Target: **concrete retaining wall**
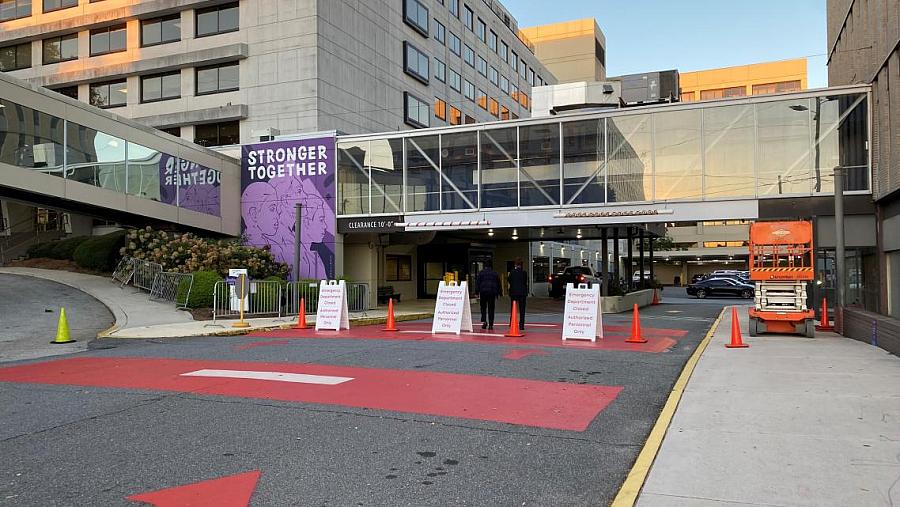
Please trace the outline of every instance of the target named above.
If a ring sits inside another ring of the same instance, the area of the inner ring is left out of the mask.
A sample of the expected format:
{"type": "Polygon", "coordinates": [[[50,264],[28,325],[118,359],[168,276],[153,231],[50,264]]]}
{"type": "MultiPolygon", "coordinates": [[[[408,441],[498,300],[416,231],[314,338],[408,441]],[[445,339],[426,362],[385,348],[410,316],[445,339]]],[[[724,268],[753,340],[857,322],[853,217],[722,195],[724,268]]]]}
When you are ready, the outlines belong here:
{"type": "Polygon", "coordinates": [[[653,295],[653,289],[646,289],[626,294],[623,296],[614,296],[602,297],[601,305],[603,313],[619,313],[632,310],[634,303],[641,307],[649,306],[652,303],[653,295]]]}

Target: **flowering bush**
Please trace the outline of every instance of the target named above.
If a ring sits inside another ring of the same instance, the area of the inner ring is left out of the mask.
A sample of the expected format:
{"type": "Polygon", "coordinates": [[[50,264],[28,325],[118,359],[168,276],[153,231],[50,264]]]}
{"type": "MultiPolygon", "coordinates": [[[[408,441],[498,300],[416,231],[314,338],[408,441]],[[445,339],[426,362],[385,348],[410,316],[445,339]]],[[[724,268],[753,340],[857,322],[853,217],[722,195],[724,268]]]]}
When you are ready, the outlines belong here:
{"type": "Polygon", "coordinates": [[[275,260],[267,247],[261,248],[241,245],[239,240],[202,238],[191,233],[171,233],[153,230],[149,226],[143,229],[130,230],[125,239],[125,246],[120,249],[120,254],[161,264],[164,270],[189,273],[201,271],[213,271],[225,276],[230,268],[247,268],[250,278],[260,279],[272,276],[284,279],[289,271],[288,266],[275,260]]]}

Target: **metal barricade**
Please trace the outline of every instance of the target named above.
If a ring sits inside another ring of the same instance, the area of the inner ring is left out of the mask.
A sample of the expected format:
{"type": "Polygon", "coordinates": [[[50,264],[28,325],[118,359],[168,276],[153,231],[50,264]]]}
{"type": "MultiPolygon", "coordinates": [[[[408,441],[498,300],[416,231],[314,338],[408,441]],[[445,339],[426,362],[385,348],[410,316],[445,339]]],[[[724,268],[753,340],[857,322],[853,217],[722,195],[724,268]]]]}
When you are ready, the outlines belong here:
{"type": "Polygon", "coordinates": [[[131,280],[134,274],[135,269],[134,266],[134,259],[129,256],[124,256],[118,263],[112,276],[112,280],[119,283],[123,286],[127,285],[131,280]]]}
{"type": "Polygon", "coordinates": [[[135,287],[148,291],[152,290],[152,284],[157,274],[163,271],[162,265],[160,264],[142,260],[134,259],[134,271],[132,279],[135,287]]]}
{"type": "MultiPolygon", "coordinates": [[[[302,281],[286,283],[284,315],[297,315],[299,311],[299,302],[302,297],[305,301],[305,311],[307,315],[316,314],[318,303],[319,283],[314,281],[302,281]]],[[[348,312],[366,312],[370,307],[370,293],[368,284],[359,282],[348,282],[346,285],[348,305],[348,312]]]]}
{"type": "Polygon", "coordinates": [[[302,281],[300,282],[287,282],[285,289],[285,306],[284,311],[285,315],[297,315],[299,312],[300,299],[303,298],[305,303],[305,313],[309,315],[317,313],[319,286],[318,282],[312,281],[302,281]]]}
{"type": "MultiPolygon", "coordinates": [[[[281,317],[283,308],[283,282],[277,281],[258,281],[250,280],[249,285],[250,290],[244,302],[244,317],[274,316],[281,317]]],[[[214,285],[213,294],[213,321],[220,318],[235,317],[239,315],[239,299],[231,286],[224,281],[219,281],[214,285]]]]}
{"type": "Polygon", "coordinates": [[[186,308],[188,303],[193,282],[193,274],[189,274],[172,272],[161,272],[156,275],[150,291],[150,300],[162,300],[171,302],[175,304],[176,308],[186,308]]]}

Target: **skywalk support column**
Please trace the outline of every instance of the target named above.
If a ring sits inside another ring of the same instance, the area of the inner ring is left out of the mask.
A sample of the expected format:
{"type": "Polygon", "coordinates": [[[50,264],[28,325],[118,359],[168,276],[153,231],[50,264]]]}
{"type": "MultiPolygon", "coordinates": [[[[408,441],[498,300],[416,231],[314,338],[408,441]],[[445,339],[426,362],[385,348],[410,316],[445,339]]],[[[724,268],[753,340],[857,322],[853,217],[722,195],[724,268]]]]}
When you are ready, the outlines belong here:
{"type": "Polygon", "coordinates": [[[843,181],[843,173],[840,166],[835,166],[834,171],[834,198],[835,222],[835,316],[837,331],[843,333],[843,308],[845,304],[845,247],[844,224],[843,181]]]}
{"type": "Polygon", "coordinates": [[[655,238],[652,234],[648,236],[649,254],[649,269],[648,267],[650,281],[652,282],[655,277],[654,262],[654,242],[655,238]]]}
{"type": "Polygon", "coordinates": [[[645,276],[644,265],[645,260],[644,255],[645,250],[644,245],[645,232],[643,227],[639,228],[638,237],[639,241],[638,245],[639,251],[639,264],[638,268],[639,278],[639,282],[638,287],[642,287],[645,276]]]}
{"type": "Polygon", "coordinates": [[[634,239],[632,227],[628,226],[626,230],[627,248],[627,257],[625,275],[625,284],[629,289],[632,287],[633,271],[633,241],[634,239]]]}
{"type": "Polygon", "coordinates": [[[601,239],[602,243],[601,248],[601,267],[602,281],[601,290],[603,296],[609,296],[609,281],[610,279],[609,274],[608,251],[608,231],[606,227],[602,227],[601,230],[601,239]]]}
{"type": "Polygon", "coordinates": [[[620,277],[619,246],[619,230],[617,225],[613,232],[613,273],[614,279],[618,284],[620,277]]]}

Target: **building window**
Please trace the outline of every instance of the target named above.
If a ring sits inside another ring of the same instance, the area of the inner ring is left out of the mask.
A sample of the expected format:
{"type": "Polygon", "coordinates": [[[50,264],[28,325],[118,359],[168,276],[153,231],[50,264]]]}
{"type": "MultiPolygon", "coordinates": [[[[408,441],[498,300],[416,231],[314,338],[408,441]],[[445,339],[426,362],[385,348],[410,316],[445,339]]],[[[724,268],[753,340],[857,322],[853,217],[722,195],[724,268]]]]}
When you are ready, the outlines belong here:
{"type": "Polygon", "coordinates": [[[708,100],[746,96],[746,88],[743,86],[734,87],[709,90],[702,90],[700,93],[700,100],[708,100]]]}
{"type": "Polygon", "coordinates": [[[464,61],[469,65],[474,68],[475,66],[475,53],[473,49],[467,44],[464,49],[464,61]]]}
{"type": "Polygon", "coordinates": [[[479,74],[487,78],[487,64],[486,60],[479,56],[478,55],[476,62],[476,68],[479,74]]]}
{"type": "Polygon", "coordinates": [[[456,72],[452,69],[449,69],[449,84],[452,89],[458,92],[461,92],[461,78],[460,74],[456,72]]]}
{"type": "Polygon", "coordinates": [[[445,44],[446,39],[445,26],[441,23],[435,19],[434,22],[436,28],[434,36],[435,40],[436,40],[442,44],[445,44]]]}
{"type": "Polygon", "coordinates": [[[498,101],[492,98],[490,99],[489,100],[489,112],[492,116],[497,117],[499,117],[499,105],[498,101]]]}
{"type": "Polygon", "coordinates": [[[528,74],[528,82],[531,87],[535,86],[535,73],[533,69],[529,69],[528,74]]]}
{"type": "Polygon", "coordinates": [[[32,0],[0,0],[0,21],[4,21],[31,16],[32,0]]]}
{"type": "Polygon", "coordinates": [[[449,4],[448,7],[451,14],[458,18],[459,16],[459,0],[449,0],[449,4]]]}
{"type": "Polygon", "coordinates": [[[476,101],[477,103],[482,109],[487,110],[487,100],[488,98],[486,94],[483,90],[479,89],[477,92],[476,101]]]}
{"type": "Polygon", "coordinates": [[[484,21],[480,18],[478,18],[476,24],[476,33],[478,37],[482,42],[486,42],[486,25],[484,21]]]}
{"type": "Polygon", "coordinates": [[[181,18],[179,14],[170,16],[146,20],[141,20],[141,45],[144,47],[173,42],[180,41],[181,37],[181,18]]]}
{"type": "Polygon", "coordinates": [[[512,68],[515,74],[519,73],[518,72],[518,65],[519,59],[517,54],[515,51],[511,51],[510,56],[509,63],[512,68]]]}
{"type": "Polygon", "coordinates": [[[161,128],[157,129],[159,130],[175,137],[181,137],[181,127],[170,127],[168,128],[161,128]]]}
{"type": "Polygon", "coordinates": [[[209,36],[239,30],[239,4],[236,2],[228,4],[201,9],[196,10],[196,37],[200,37],[209,36]]]}
{"type": "Polygon", "coordinates": [[[798,79],[797,81],[782,82],[758,85],[752,85],[752,94],[755,95],[786,92],[801,91],[801,83],[798,79]]]}
{"type": "Polygon", "coordinates": [[[127,102],[127,87],[126,80],[122,80],[91,84],[90,88],[89,103],[94,106],[102,108],[107,108],[125,106],[127,102]]]}
{"type": "Polygon", "coordinates": [[[449,43],[448,45],[451,51],[458,56],[462,55],[461,54],[461,43],[460,38],[453,33],[454,32],[449,32],[449,43]]]}
{"type": "Polygon", "coordinates": [[[492,29],[489,33],[488,41],[488,45],[491,50],[495,52],[497,51],[497,43],[498,39],[497,35],[492,29]]]}
{"type": "Polygon", "coordinates": [[[681,92],[680,97],[680,101],[683,102],[692,102],[696,101],[695,92],[693,91],[689,91],[691,92],[681,92]]]}
{"type": "Polygon", "coordinates": [[[468,5],[464,5],[463,14],[463,20],[464,24],[470,31],[474,31],[474,14],[472,10],[468,5]]]}
{"type": "Polygon", "coordinates": [[[475,102],[475,87],[472,83],[467,80],[464,81],[463,92],[464,96],[471,101],[475,102]]]}
{"type": "Polygon", "coordinates": [[[405,40],[404,42],[404,69],[407,74],[415,78],[425,84],[428,84],[430,75],[429,65],[430,57],[405,40]]]}
{"type": "Polygon", "coordinates": [[[528,95],[520,90],[519,95],[519,102],[521,106],[527,109],[528,109],[529,105],[528,95]]]}
{"type": "Polygon", "coordinates": [[[471,116],[467,115],[465,115],[465,119],[464,123],[467,124],[475,124],[476,122],[475,118],[471,116]]]}
{"type": "Polygon", "coordinates": [[[600,42],[595,40],[595,57],[601,65],[605,67],[605,51],[604,47],[600,43],[600,42]]]}
{"type": "Polygon", "coordinates": [[[514,100],[512,101],[517,101],[518,99],[518,95],[519,91],[516,85],[511,83],[510,88],[510,97],[514,100]]]}
{"type": "Polygon", "coordinates": [[[76,7],[78,4],[78,0],[43,0],[43,12],[49,12],[53,11],[72,7],[76,7]]]}
{"type": "Polygon", "coordinates": [[[434,114],[436,118],[446,121],[447,106],[445,101],[436,97],[434,107],[434,114]]]}
{"type": "Polygon", "coordinates": [[[522,79],[526,79],[527,75],[527,65],[524,59],[520,61],[519,71],[522,78],[522,79]]]}
{"type": "Polygon", "coordinates": [[[78,46],[77,33],[59,37],[55,37],[43,40],[42,60],[44,64],[49,64],[78,59],[78,46]]]}
{"type": "Polygon", "coordinates": [[[434,59],[435,65],[435,78],[442,82],[446,82],[446,67],[444,63],[437,58],[434,59]]]}
{"type": "Polygon", "coordinates": [[[550,274],[550,258],[545,256],[535,256],[533,259],[532,269],[533,277],[533,283],[546,283],[550,274]]]}
{"type": "Polygon", "coordinates": [[[179,70],[171,73],[143,76],[141,78],[141,102],[143,103],[180,98],[181,94],[181,74],[179,70]]]}
{"type": "Polygon", "coordinates": [[[408,92],[404,92],[404,113],[405,123],[417,128],[428,128],[430,119],[430,108],[429,104],[416,97],[408,92]]]}
{"type": "Polygon", "coordinates": [[[462,114],[460,110],[450,105],[450,114],[449,123],[452,125],[460,125],[462,122],[462,114]]]}
{"type": "Polygon", "coordinates": [[[30,68],[31,66],[31,42],[27,42],[22,44],[0,48],[0,71],[4,72],[30,68]]]}
{"type": "Polygon", "coordinates": [[[200,68],[196,69],[196,95],[201,95],[218,93],[237,90],[239,89],[239,63],[229,63],[220,65],[200,68]]]}
{"type": "Polygon", "coordinates": [[[96,56],[111,53],[126,51],[126,25],[123,24],[115,26],[96,29],[90,31],[90,56],[96,56]]]}
{"type": "Polygon", "coordinates": [[[429,10],[418,0],[404,0],[404,22],[426,37],[428,36],[429,32],[428,21],[429,23],[429,10]]]}
{"type": "Polygon", "coordinates": [[[500,110],[500,119],[503,120],[508,120],[510,119],[509,115],[510,113],[509,109],[505,106],[502,106],[500,110]]]}
{"type": "Polygon", "coordinates": [[[411,256],[398,255],[385,255],[385,279],[387,282],[408,281],[412,280],[411,276],[412,258],[411,256]]]}
{"type": "Polygon", "coordinates": [[[195,130],[194,143],[205,147],[231,145],[239,144],[240,140],[240,133],[239,122],[235,120],[226,122],[207,124],[195,125],[194,130],[195,130]]]}
{"type": "Polygon", "coordinates": [[[504,41],[500,40],[499,53],[499,55],[504,62],[508,61],[508,45],[504,41]]]}
{"type": "Polygon", "coordinates": [[[504,93],[505,94],[509,94],[509,83],[508,79],[502,76],[500,78],[500,88],[504,93]]]}
{"type": "Polygon", "coordinates": [[[73,99],[78,100],[78,85],[74,85],[60,88],[53,89],[51,90],[55,92],[73,99]]]}
{"type": "Polygon", "coordinates": [[[491,66],[490,69],[490,74],[489,78],[490,82],[496,86],[499,86],[499,75],[498,71],[495,67],[491,66]]]}
{"type": "Polygon", "coordinates": [[[545,84],[543,78],[539,75],[536,76],[537,84],[538,86],[542,86],[545,84]]]}

